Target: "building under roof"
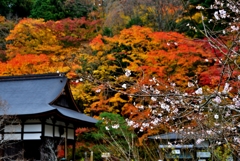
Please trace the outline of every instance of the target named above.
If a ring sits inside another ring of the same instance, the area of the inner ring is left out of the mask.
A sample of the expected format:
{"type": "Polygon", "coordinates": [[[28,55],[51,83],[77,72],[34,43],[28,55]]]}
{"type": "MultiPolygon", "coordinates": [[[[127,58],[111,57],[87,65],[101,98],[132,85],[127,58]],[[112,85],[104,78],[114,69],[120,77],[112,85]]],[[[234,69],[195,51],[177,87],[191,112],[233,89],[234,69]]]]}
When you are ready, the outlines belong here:
{"type": "Polygon", "coordinates": [[[73,145],[73,155],[71,159],[74,160],[75,144],[76,139],[75,132],[76,128],[81,127],[90,127],[94,126],[97,120],[80,112],[73,99],[69,85],[69,81],[64,74],[55,73],[53,74],[29,75],[18,76],[0,77],[0,98],[2,102],[6,102],[6,105],[1,109],[0,115],[14,116],[18,122],[13,123],[7,122],[4,126],[2,134],[2,140],[17,141],[18,150],[14,149],[14,150],[5,149],[5,154],[10,155],[22,149],[24,150],[23,155],[24,159],[43,160],[41,153],[41,148],[48,138],[54,143],[54,148],[61,144],[65,147],[70,144],[73,145]]]}
{"type": "Polygon", "coordinates": [[[159,149],[159,155],[163,161],[165,157],[166,158],[170,160],[174,160],[176,159],[180,161],[195,160],[203,160],[207,159],[211,157],[211,153],[205,149],[209,149],[209,142],[208,140],[204,140],[197,144],[193,137],[179,133],[169,132],[171,133],[161,134],[147,137],[150,139],[154,140],[158,140],[160,143],[158,147],[159,149]]]}

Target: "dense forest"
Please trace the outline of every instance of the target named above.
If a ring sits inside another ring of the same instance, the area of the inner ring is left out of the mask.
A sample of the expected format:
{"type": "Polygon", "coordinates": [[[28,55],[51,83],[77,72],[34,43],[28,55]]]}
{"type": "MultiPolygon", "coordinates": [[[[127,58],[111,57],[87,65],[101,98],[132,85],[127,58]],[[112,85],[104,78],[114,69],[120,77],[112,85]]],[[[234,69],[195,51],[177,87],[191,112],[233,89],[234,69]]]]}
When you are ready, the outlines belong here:
{"type": "MultiPolygon", "coordinates": [[[[172,132],[181,133],[197,141],[206,140],[211,140],[213,160],[223,160],[230,156],[236,157],[240,152],[240,139],[239,135],[240,127],[240,103],[239,94],[240,68],[239,49],[240,5],[237,0],[222,1],[210,0],[122,0],[0,0],[0,76],[63,72],[71,81],[71,88],[75,100],[83,112],[100,120],[96,129],[78,129],[79,137],[79,158],[83,157],[80,152],[90,145],[95,152],[99,153],[108,147],[114,157],[120,158],[140,160],[147,156],[151,160],[156,160],[160,156],[155,155],[150,157],[150,152],[146,150],[146,141],[149,136],[172,132]],[[139,152],[137,157],[136,147],[145,153],[139,152]],[[121,153],[110,146],[117,146],[121,153]],[[114,140],[116,136],[123,139],[114,140]],[[123,151],[129,151],[127,155],[123,151]]],[[[150,149],[155,146],[147,145],[150,149]]]]}

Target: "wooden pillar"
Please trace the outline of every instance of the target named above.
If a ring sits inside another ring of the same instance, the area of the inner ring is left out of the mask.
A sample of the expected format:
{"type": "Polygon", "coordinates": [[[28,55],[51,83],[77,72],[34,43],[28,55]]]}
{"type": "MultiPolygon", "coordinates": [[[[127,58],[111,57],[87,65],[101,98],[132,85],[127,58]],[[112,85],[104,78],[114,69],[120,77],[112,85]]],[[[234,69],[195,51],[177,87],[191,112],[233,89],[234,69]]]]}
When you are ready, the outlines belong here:
{"type": "Polygon", "coordinates": [[[46,119],[40,119],[41,121],[41,125],[42,129],[41,134],[41,140],[44,141],[45,133],[45,125],[46,119]]]}
{"type": "MultiPolygon", "coordinates": [[[[40,146],[43,146],[45,143],[45,124],[46,120],[47,119],[44,118],[40,119],[41,123],[41,145],[40,146]]],[[[40,152],[40,158],[42,161],[42,157],[40,152]]],[[[39,148],[40,148],[41,147],[39,147],[39,148]]]]}
{"type": "MultiPolygon", "coordinates": [[[[21,119],[21,141],[22,141],[21,145],[22,149],[25,149],[24,144],[24,125],[26,120],[25,119],[21,119]]],[[[23,151],[22,156],[24,159],[24,153],[23,151]]]]}
{"type": "MultiPolygon", "coordinates": [[[[4,128],[6,127],[3,127],[7,124],[4,122],[0,125],[1,131],[1,133],[0,131],[2,142],[4,139],[4,132],[5,134],[4,128]]],[[[1,147],[0,152],[0,156],[4,156],[4,151],[1,147]]]]}
{"type": "Polygon", "coordinates": [[[53,132],[52,135],[53,133],[53,138],[55,138],[55,127],[56,121],[53,117],[52,121],[53,125],[52,123],[52,129],[53,127],[52,132],[53,132]]]}
{"type": "Polygon", "coordinates": [[[21,141],[23,141],[24,137],[24,124],[26,120],[22,119],[21,120],[21,141]]]}
{"type": "Polygon", "coordinates": [[[67,160],[67,148],[69,147],[67,147],[68,133],[68,123],[65,123],[65,149],[64,147],[65,153],[65,157],[67,160]]]}
{"type": "Polygon", "coordinates": [[[76,128],[74,124],[74,138],[73,142],[72,155],[72,160],[75,161],[75,157],[76,145],[76,135],[75,131],[76,133],[76,128]]]}
{"type": "MultiPolygon", "coordinates": [[[[52,122],[52,132],[54,145],[54,149],[56,152],[57,149],[57,145],[59,144],[56,144],[55,139],[55,131],[56,119],[53,117],[51,118],[52,122]]],[[[55,155],[58,155],[56,153],[55,151],[55,155]]]]}

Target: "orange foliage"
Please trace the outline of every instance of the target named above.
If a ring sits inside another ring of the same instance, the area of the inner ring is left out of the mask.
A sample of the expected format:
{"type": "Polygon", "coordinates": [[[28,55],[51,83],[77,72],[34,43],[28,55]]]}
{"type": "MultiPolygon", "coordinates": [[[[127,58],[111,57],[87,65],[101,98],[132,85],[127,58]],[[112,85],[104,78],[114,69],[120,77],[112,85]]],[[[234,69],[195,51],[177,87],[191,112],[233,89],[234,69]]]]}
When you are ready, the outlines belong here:
{"type": "MultiPolygon", "coordinates": [[[[205,42],[196,41],[189,39],[183,35],[175,32],[153,32],[151,29],[138,26],[133,26],[132,28],[123,30],[120,34],[115,36],[112,38],[102,37],[106,41],[105,46],[105,52],[110,51],[115,51],[117,48],[122,50],[117,53],[113,52],[107,55],[112,61],[117,60],[118,55],[122,54],[126,55],[122,61],[129,63],[127,68],[140,74],[142,70],[146,76],[147,79],[149,75],[166,79],[170,78],[174,82],[178,83],[178,85],[184,86],[192,77],[206,70],[209,64],[203,61],[208,58],[213,56],[211,50],[204,48],[205,42]]],[[[92,48],[95,48],[94,44],[92,44],[92,48]]]]}
{"type": "Polygon", "coordinates": [[[59,158],[63,158],[65,155],[64,146],[62,145],[58,145],[57,148],[57,157],[59,158]]]}
{"type": "Polygon", "coordinates": [[[27,55],[23,55],[17,54],[14,58],[6,62],[7,63],[0,62],[0,75],[16,75],[31,74],[48,73],[55,72],[58,70],[58,66],[54,66],[50,61],[50,58],[46,55],[42,54],[38,55],[29,54],[27,55]]]}
{"type": "Polygon", "coordinates": [[[43,54],[52,55],[50,54],[57,55],[61,55],[61,58],[55,58],[55,61],[62,61],[62,59],[71,59],[73,54],[77,53],[80,48],[85,48],[85,44],[94,37],[98,34],[98,29],[99,20],[90,21],[83,17],[84,18],[79,18],[71,19],[69,18],[54,22],[55,21],[48,21],[46,22],[42,19],[34,19],[26,18],[21,20],[10,33],[10,35],[5,39],[10,42],[8,43],[6,52],[8,58],[13,58],[17,53],[22,55],[27,54],[43,54]]]}
{"type": "Polygon", "coordinates": [[[82,53],[88,53],[92,50],[89,50],[88,41],[97,35],[99,20],[94,20],[90,21],[83,17],[81,18],[71,19],[69,18],[54,22],[55,21],[48,21],[46,22],[42,19],[36,19],[26,18],[21,20],[14,28],[6,39],[8,42],[6,53],[6,55],[9,59],[9,62],[5,63],[1,63],[1,74],[3,75],[43,73],[54,72],[58,71],[63,72],[68,72],[73,65],[72,73],[67,74],[72,78],[77,77],[73,72],[76,68],[76,64],[78,63],[78,56],[82,53]],[[21,59],[24,60],[21,62],[16,62],[21,59]],[[15,66],[11,64],[18,64],[15,66]],[[46,56],[44,58],[42,54],[46,56]]]}
{"type": "MultiPolygon", "coordinates": [[[[149,119],[149,114],[154,110],[147,106],[155,107],[155,102],[151,100],[151,97],[141,97],[141,95],[148,95],[148,93],[144,92],[145,88],[149,90],[153,87],[162,93],[172,91],[174,89],[168,85],[172,82],[183,92],[189,92],[186,87],[190,81],[198,81],[203,85],[209,86],[216,83],[218,78],[215,76],[213,81],[213,72],[218,70],[216,62],[211,60],[214,55],[211,48],[207,47],[206,42],[194,40],[188,38],[182,34],[174,32],[155,32],[148,28],[137,26],[130,27],[132,28],[122,30],[119,35],[115,35],[114,37],[98,36],[92,41],[90,45],[94,52],[93,54],[83,54],[81,63],[83,72],[78,75],[83,78],[87,74],[96,79],[91,85],[91,90],[86,91],[92,96],[84,100],[85,112],[97,115],[104,111],[116,113],[120,113],[125,117],[137,122],[141,125],[144,121],[149,119]],[[132,71],[130,75],[126,76],[126,70],[132,71]],[[122,91],[117,96],[116,91],[122,91]],[[108,90],[110,86],[112,90],[108,90]],[[141,107],[143,103],[145,107],[141,107]],[[208,70],[211,69],[212,73],[208,70]],[[133,95],[132,98],[129,94],[133,95]]],[[[156,129],[150,129],[146,127],[145,132],[153,134],[156,129]]],[[[172,116],[174,114],[166,114],[165,109],[157,109],[164,115],[172,116]]],[[[164,123],[165,131],[172,128],[170,123],[168,125],[164,123]]]]}
{"type": "Polygon", "coordinates": [[[43,19],[29,19],[25,18],[20,21],[11,32],[9,36],[5,39],[8,41],[11,41],[11,43],[7,45],[7,50],[6,50],[8,58],[12,58],[17,54],[37,54],[44,53],[42,49],[49,52],[57,51],[62,48],[61,47],[58,41],[51,31],[51,30],[44,28],[39,28],[38,26],[44,25],[45,23],[43,19]]]}
{"type": "Polygon", "coordinates": [[[76,131],[76,136],[77,136],[83,133],[89,132],[92,131],[88,128],[80,128],[76,129],[75,133],[76,131]]]}
{"type": "MultiPolygon", "coordinates": [[[[204,60],[212,56],[212,51],[208,48],[206,48],[205,42],[193,40],[190,39],[181,34],[174,32],[154,32],[149,28],[137,26],[130,27],[132,28],[122,30],[120,34],[113,37],[97,36],[90,44],[93,50],[97,51],[96,55],[82,55],[85,61],[92,65],[87,66],[87,64],[84,65],[87,69],[91,67],[94,76],[100,80],[105,80],[113,82],[112,86],[123,84],[126,80],[128,83],[133,82],[138,82],[140,85],[145,84],[149,84],[149,80],[151,77],[155,77],[164,81],[171,80],[171,82],[175,82],[179,86],[185,87],[189,81],[196,77],[201,73],[207,70],[211,63],[204,60]],[[128,78],[124,75],[125,69],[129,69],[135,75],[128,78]]],[[[92,103],[91,108],[95,107],[100,107],[104,101],[100,101],[92,103]]],[[[127,91],[131,93],[137,92],[137,88],[133,88],[130,86],[127,91]]],[[[109,105],[104,107],[108,112],[111,109],[109,105]]],[[[111,100],[112,95],[108,100],[111,100]]],[[[106,97],[102,97],[104,100],[106,97]]]]}
{"type": "Polygon", "coordinates": [[[103,41],[102,40],[102,35],[99,35],[97,36],[91,41],[90,46],[91,46],[93,50],[101,50],[101,49],[104,45],[103,41]]]}

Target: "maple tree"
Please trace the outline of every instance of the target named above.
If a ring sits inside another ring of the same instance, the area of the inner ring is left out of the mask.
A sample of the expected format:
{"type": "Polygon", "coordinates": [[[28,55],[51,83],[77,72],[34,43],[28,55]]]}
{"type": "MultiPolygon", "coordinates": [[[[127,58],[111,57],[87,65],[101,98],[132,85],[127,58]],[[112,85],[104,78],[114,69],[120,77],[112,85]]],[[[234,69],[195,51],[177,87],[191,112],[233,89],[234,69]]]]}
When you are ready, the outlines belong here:
{"type": "Polygon", "coordinates": [[[5,38],[9,35],[10,30],[13,29],[16,23],[15,21],[11,20],[7,20],[4,16],[0,16],[0,61],[5,61],[6,59],[6,52],[5,54],[6,46],[6,42],[5,38]]]}
{"type": "Polygon", "coordinates": [[[41,19],[29,19],[25,18],[20,21],[10,33],[6,40],[10,42],[12,42],[7,45],[7,49],[6,51],[8,58],[12,58],[18,53],[23,55],[24,54],[35,54],[44,53],[44,49],[47,51],[51,52],[51,51],[56,53],[62,48],[58,40],[57,39],[49,29],[45,28],[37,27],[37,26],[45,24],[45,22],[41,19]]]}
{"type": "Polygon", "coordinates": [[[63,50],[76,50],[81,42],[86,41],[94,37],[97,31],[98,20],[92,21],[86,20],[84,17],[79,19],[64,19],[60,21],[47,21],[45,23],[43,19],[24,19],[19,22],[11,32],[9,36],[5,39],[11,42],[7,47],[6,53],[9,58],[14,57],[16,53],[23,54],[37,54],[41,53],[48,54],[57,54],[61,53],[66,54],[64,53],[68,52],[63,50]]]}
{"type": "Polygon", "coordinates": [[[62,64],[58,63],[57,64],[52,61],[51,60],[49,56],[42,54],[38,55],[30,54],[23,55],[17,54],[14,58],[6,62],[0,62],[0,75],[4,76],[11,75],[17,75],[32,74],[49,73],[59,71],[57,70],[64,72],[69,70],[69,68],[65,67],[63,63],[62,64]]]}
{"type": "Polygon", "coordinates": [[[48,21],[46,22],[42,19],[33,19],[27,18],[20,21],[11,32],[6,39],[9,43],[7,46],[6,54],[9,59],[13,58],[18,54],[22,55],[33,54],[45,54],[50,56],[52,61],[60,64],[64,64],[65,68],[70,68],[70,65],[74,63],[80,53],[79,51],[83,52],[87,50],[87,46],[88,41],[94,37],[98,32],[97,27],[98,29],[99,20],[95,20],[91,21],[83,17],[78,19],[64,19],[56,22],[52,21],[48,21]]]}
{"type": "Polygon", "coordinates": [[[219,153],[223,154],[223,152],[216,150],[220,147],[226,147],[230,150],[223,155],[229,156],[233,156],[239,154],[239,78],[239,44],[238,23],[235,22],[226,29],[227,35],[216,37],[211,36],[210,31],[205,30],[207,37],[201,40],[192,40],[178,33],[172,32],[153,32],[151,29],[137,26],[123,30],[120,34],[113,37],[97,36],[90,44],[94,52],[90,55],[82,55],[79,70],[79,74],[75,84],[82,86],[86,81],[89,85],[86,92],[95,98],[86,100],[83,105],[91,106],[84,111],[93,115],[98,115],[104,111],[115,113],[121,113],[126,119],[129,126],[135,128],[141,144],[147,136],[159,133],[174,132],[183,135],[187,138],[193,139],[197,145],[205,140],[210,142],[213,151],[211,151],[213,158],[219,158],[219,153]]]}
{"type": "MultiPolygon", "coordinates": [[[[208,71],[201,72],[197,80],[193,82],[188,82],[188,86],[184,92],[174,83],[167,84],[168,92],[164,93],[162,89],[157,91],[155,85],[160,84],[158,78],[151,79],[154,85],[145,87],[144,89],[146,96],[148,95],[155,104],[148,105],[137,101],[138,105],[138,110],[135,111],[147,109],[150,111],[141,125],[138,121],[131,118],[129,120],[129,125],[138,128],[143,131],[156,125],[159,126],[163,121],[165,125],[161,127],[161,133],[164,133],[164,128],[169,128],[171,132],[174,132],[195,140],[195,144],[198,144],[204,141],[208,141],[212,149],[211,152],[213,159],[221,160],[225,158],[239,158],[239,145],[240,141],[239,130],[239,66],[237,62],[239,61],[239,9],[239,3],[236,1],[215,1],[211,6],[213,13],[213,19],[209,19],[216,25],[220,25],[222,28],[215,30],[208,27],[204,20],[207,17],[201,16],[203,29],[196,29],[204,34],[209,45],[207,48],[213,50],[213,56],[204,60],[213,64],[210,66],[208,71]],[[163,117],[165,112],[168,112],[167,117],[163,117]],[[146,119],[152,120],[147,122],[146,119]],[[207,76],[210,72],[211,76],[207,76]]],[[[199,6],[200,10],[204,10],[204,6],[199,6]]]]}
{"type": "MultiPolygon", "coordinates": [[[[182,91],[188,92],[192,90],[185,90],[189,83],[202,78],[200,73],[207,71],[209,67],[214,67],[215,62],[206,62],[206,59],[211,58],[213,53],[206,46],[204,41],[196,41],[189,39],[183,35],[173,32],[154,32],[149,28],[134,26],[130,28],[122,30],[120,34],[113,37],[97,36],[90,44],[93,50],[93,54],[81,54],[78,78],[76,85],[80,87],[83,86],[88,90],[81,90],[76,88],[75,90],[88,96],[83,99],[80,95],[76,95],[77,100],[81,98],[83,101],[82,105],[86,107],[84,111],[93,115],[98,115],[104,111],[116,113],[120,113],[124,116],[142,124],[147,120],[153,109],[149,108],[145,108],[141,109],[141,104],[152,106],[157,106],[150,94],[145,91],[150,89],[154,89],[155,95],[159,92],[167,92],[173,90],[172,83],[182,91]]],[[[171,125],[163,124],[157,129],[145,129],[148,134],[155,133],[160,129],[164,131],[172,129],[171,125]]],[[[210,83],[204,82],[207,87],[210,83]]],[[[166,113],[167,118],[172,116],[166,113]]],[[[205,77],[211,77],[211,75],[205,75],[205,77]]],[[[194,122],[189,123],[194,125],[194,122]]]]}
{"type": "Polygon", "coordinates": [[[6,38],[7,43],[5,52],[7,57],[9,60],[5,63],[1,63],[1,75],[9,75],[41,73],[46,73],[59,71],[60,72],[65,72],[69,71],[74,64],[77,63],[78,56],[81,52],[88,53],[89,51],[87,43],[91,39],[97,34],[97,31],[99,20],[91,21],[83,17],[78,19],[64,19],[56,22],[52,21],[48,21],[46,22],[42,19],[36,19],[26,18],[21,20],[14,28],[6,38]]]}
{"type": "MultiPolygon", "coordinates": [[[[6,68],[8,64],[20,74],[24,72],[41,72],[41,62],[45,68],[55,72],[60,66],[71,71],[67,74],[72,80],[72,89],[75,99],[85,112],[94,116],[98,116],[103,112],[119,113],[126,118],[128,125],[135,128],[141,142],[148,136],[158,133],[174,132],[183,134],[199,141],[206,139],[212,140],[212,147],[229,144],[229,148],[239,152],[239,136],[238,131],[239,121],[239,26],[239,4],[233,1],[229,5],[216,0],[213,5],[212,12],[198,1],[194,1],[194,14],[182,19],[195,21],[202,27],[197,27],[192,24],[186,25],[187,29],[191,29],[191,35],[205,35],[205,39],[197,40],[188,38],[182,34],[174,32],[155,32],[149,28],[137,26],[122,30],[119,34],[112,37],[98,35],[98,21],[89,21],[84,18],[78,19],[65,19],[56,22],[30,19],[23,19],[7,39],[10,43],[7,50],[8,57],[16,60],[2,64],[2,74],[9,74],[14,71],[6,68]],[[30,63],[26,62],[19,66],[16,59],[26,58],[30,63]],[[206,23],[211,20],[213,26],[221,26],[221,28],[210,29],[206,23]],[[90,44],[89,50],[88,41],[94,37],[90,44]],[[204,17],[204,13],[208,13],[210,17],[204,17]],[[35,59],[30,53],[37,54],[35,59]],[[41,59],[31,63],[30,59],[34,60],[41,59]],[[31,69],[33,63],[36,68],[31,69]]],[[[126,22],[137,17],[143,22],[152,27],[153,25],[148,22],[147,15],[152,13],[140,12],[153,8],[145,6],[132,17],[127,17],[126,10],[132,13],[127,7],[134,7],[130,5],[123,9],[119,1],[111,1],[111,5],[118,7],[107,13],[117,23],[123,21],[110,14],[119,11],[125,14],[126,22]]],[[[119,31],[126,23],[117,27],[119,31]]],[[[114,28],[114,22],[109,26],[114,28]]],[[[133,5],[138,1],[131,1],[133,5]]]]}

